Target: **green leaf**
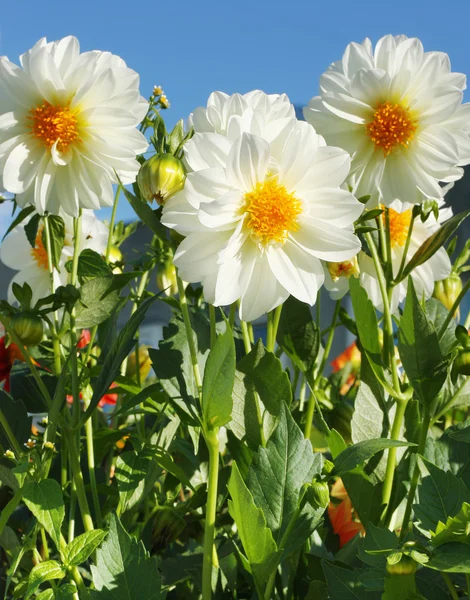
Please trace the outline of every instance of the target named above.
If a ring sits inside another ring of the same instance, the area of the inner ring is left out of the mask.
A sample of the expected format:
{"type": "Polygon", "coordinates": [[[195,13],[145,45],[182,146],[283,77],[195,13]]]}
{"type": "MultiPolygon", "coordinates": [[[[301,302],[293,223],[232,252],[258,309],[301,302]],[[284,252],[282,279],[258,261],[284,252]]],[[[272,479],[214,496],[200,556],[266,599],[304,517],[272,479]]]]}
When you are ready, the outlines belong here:
{"type": "Polygon", "coordinates": [[[463,220],[467,218],[470,214],[470,209],[462,213],[457,214],[440,226],[436,232],[428,238],[423,243],[404,268],[401,280],[405,279],[415,268],[430,259],[445,243],[453,234],[459,226],[463,220]]]}
{"type": "Polygon", "coordinates": [[[32,248],[35,248],[39,225],[42,216],[38,214],[34,214],[31,218],[25,225],[24,230],[27,238],[32,248]]]}
{"type": "MultiPolygon", "coordinates": [[[[46,412],[48,408],[42,392],[39,388],[27,364],[25,363],[15,362],[10,373],[10,392],[13,397],[22,401],[28,413],[35,413],[46,412]]],[[[55,392],[57,384],[57,377],[42,369],[38,369],[38,373],[44,385],[52,398],[55,392]]],[[[29,432],[24,442],[30,436],[29,432]]],[[[32,428],[28,427],[30,432],[32,428]]],[[[24,423],[26,429],[27,425],[24,423]]]]}
{"type": "Polygon", "coordinates": [[[134,345],[136,332],[145,318],[147,312],[152,304],[157,300],[158,296],[153,296],[146,299],[142,302],[137,310],[129,319],[119,334],[106,356],[99,376],[92,382],[93,388],[93,395],[89,405],[82,419],[82,424],[90,417],[103,396],[108,390],[120,372],[121,365],[124,359],[132,349],[134,345]]]}
{"type": "Polygon", "coordinates": [[[415,446],[416,444],[397,440],[381,439],[371,439],[362,441],[350,446],[336,457],[335,462],[335,466],[331,474],[333,476],[340,476],[354,469],[377,453],[388,448],[408,446],[415,446]]]}
{"type": "MultiPolygon", "coordinates": [[[[312,482],[313,478],[321,472],[323,462],[321,454],[314,454],[310,441],[305,439],[302,432],[292,417],[289,410],[283,406],[281,410],[280,421],[269,441],[266,448],[260,447],[258,453],[250,467],[246,479],[247,485],[257,507],[261,508],[267,523],[279,548],[281,540],[287,528],[299,507],[300,497],[303,485],[312,482]]],[[[320,520],[323,510],[319,510],[317,514],[313,515],[310,524],[304,523],[302,534],[298,539],[299,546],[309,537],[320,520]]]]}
{"type": "MultiPolygon", "coordinates": [[[[458,442],[470,443],[470,425],[464,426],[465,424],[460,422],[461,427],[453,429],[447,432],[450,438],[458,442]]],[[[467,421],[465,423],[468,423],[468,419],[467,421]]]]}
{"type": "Polygon", "coordinates": [[[25,503],[29,509],[51,537],[58,550],[60,547],[61,526],[65,515],[65,509],[62,491],[60,484],[56,481],[52,479],[46,479],[36,483],[30,483],[25,486],[23,490],[23,498],[25,503]]]}
{"type": "Polygon", "coordinates": [[[149,491],[156,481],[161,472],[161,470],[156,463],[152,460],[150,456],[140,455],[134,452],[129,451],[124,453],[117,457],[115,475],[119,491],[121,508],[122,512],[132,509],[140,502],[144,495],[145,491],[149,491]]]}
{"type": "Polygon", "coordinates": [[[235,354],[235,346],[231,329],[228,325],[224,334],[218,335],[213,347],[210,352],[206,362],[203,380],[202,399],[202,410],[205,427],[211,429],[225,425],[230,421],[233,403],[232,392],[234,384],[236,359],[235,354]]]}
{"type": "Polygon", "coordinates": [[[437,396],[445,381],[446,375],[446,366],[443,359],[436,331],[432,324],[428,321],[416,294],[412,279],[409,277],[407,296],[403,315],[400,321],[398,332],[398,347],[403,366],[412,386],[421,401],[429,405],[433,398],[437,396]]]}
{"type": "Polygon", "coordinates": [[[320,347],[320,332],[317,326],[314,322],[308,305],[290,296],[283,306],[280,319],[277,335],[277,341],[284,351],[298,368],[303,372],[311,372],[314,366],[320,347]]]}
{"type": "Polygon", "coordinates": [[[150,557],[142,542],[130,536],[125,530],[117,517],[113,514],[111,518],[109,533],[105,541],[97,551],[96,565],[91,566],[93,582],[96,590],[90,590],[92,600],[128,600],[135,598],[142,600],[158,600],[163,599],[164,595],[161,591],[161,582],[157,564],[155,557],[150,557]]]}
{"type": "Polygon", "coordinates": [[[379,339],[379,330],[376,311],[364,288],[360,284],[358,279],[351,277],[349,281],[350,292],[358,334],[363,352],[367,355],[373,372],[382,380],[384,379],[381,352],[381,347],[379,339]]]}
{"type": "Polygon", "coordinates": [[[85,249],[79,254],[78,265],[78,277],[81,282],[98,277],[105,277],[112,276],[112,272],[111,269],[102,256],[96,251],[89,249],[85,249]]]}
{"type": "Polygon", "coordinates": [[[367,600],[366,590],[359,581],[357,574],[353,571],[332,564],[322,560],[322,567],[327,583],[330,598],[336,600],[367,600]]]}
{"type": "Polygon", "coordinates": [[[446,523],[439,522],[436,528],[435,534],[432,538],[432,543],[434,547],[441,545],[448,542],[453,542],[470,543],[470,504],[464,502],[461,509],[458,514],[453,517],[448,517],[446,523]]]}
{"type": "Polygon", "coordinates": [[[431,556],[426,565],[429,568],[444,572],[453,573],[470,573],[470,544],[464,544],[457,542],[451,542],[439,546],[431,552],[431,556]]]}
{"type": "Polygon", "coordinates": [[[62,551],[64,563],[69,566],[78,566],[87,560],[103,541],[107,534],[107,532],[100,529],[86,532],[73,539],[62,551]]]}
{"type": "Polygon", "coordinates": [[[24,221],[29,215],[35,211],[35,205],[28,205],[19,212],[8,228],[2,239],[3,241],[7,235],[18,225],[24,221]]]}
{"type": "MultiPolygon", "coordinates": [[[[20,398],[15,399],[4,390],[0,389],[0,405],[3,413],[18,443],[21,445],[25,443],[31,435],[31,430],[32,418],[27,415],[27,410],[20,398]]],[[[11,445],[8,439],[4,433],[0,425],[0,444],[6,449],[10,449],[11,445]]]]}
{"type": "Polygon", "coordinates": [[[112,281],[112,275],[105,277],[97,277],[86,282],[80,287],[80,299],[76,305],[76,325],[78,329],[87,328],[91,328],[103,322],[109,318],[119,301],[119,296],[118,292],[114,292],[103,297],[106,293],[112,281]]]}
{"type": "Polygon", "coordinates": [[[52,580],[61,579],[65,577],[66,571],[61,564],[54,560],[50,560],[37,564],[39,565],[34,566],[29,575],[27,591],[25,598],[27,600],[37,589],[44,582],[52,580]]]}
{"type": "Polygon", "coordinates": [[[376,554],[377,551],[384,551],[388,550],[391,552],[398,550],[398,539],[395,533],[385,528],[376,527],[372,523],[368,523],[366,530],[366,536],[361,541],[358,554],[362,561],[368,565],[375,568],[381,568],[385,569],[387,563],[386,554],[376,554]]]}
{"type": "Polygon", "coordinates": [[[119,182],[126,198],[139,218],[144,222],[159,239],[166,241],[167,239],[166,230],[161,223],[156,213],[147,203],[137,198],[119,182]]]}
{"type": "Polygon", "coordinates": [[[468,491],[463,481],[450,472],[444,471],[420,456],[418,460],[422,478],[418,488],[418,502],[413,506],[415,518],[418,522],[419,529],[425,533],[436,531],[439,522],[446,523],[448,518],[456,516],[462,508],[462,504],[470,499],[468,491]]]}
{"type": "MultiPolygon", "coordinates": [[[[435,331],[439,333],[447,317],[449,312],[443,304],[434,298],[430,298],[425,304],[426,316],[429,323],[432,323],[435,331]]],[[[455,323],[452,319],[439,341],[442,355],[445,357],[457,347],[458,343],[455,334],[455,323]]]]}
{"type": "MultiPolygon", "coordinates": [[[[54,267],[59,270],[60,268],[60,261],[65,239],[65,224],[63,218],[57,215],[50,214],[43,218],[47,220],[49,226],[51,250],[51,257],[54,267]]],[[[47,248],[46,227],[44,226],[42,233],[42,241],[44,248],[47,248]]]]}
{"type": "Polygon", "coordinates": [[[182,119],[177,122],[169,136],[169,151],[171,154],[175,154],[175,152],[178,148],[182,141],[184,136],[184,123],[182,119]]]}
{"type": "Polygon", "coordinates": [[[263,511],[255,505],[252,495],[246,486],[239,472],[235,460],[232,464],[232,472],[228,487],[232,500],[228,500],[229,511],[237,526],[239,536],[252,571],[253,576],[261,589],[265,587],[267,580],[278,564],[279,554],[271,531],[267,526],[263,511]]]}
{"type": "Polygon", "coordinates": [[[161,448],[155,448],[155,459],[158,464],[164,469],[176,477],[180,482],[183,485],[190,489],[194,492],[194,488],[187,476],[181,467],[174,462],[169,453],[165,451],[161,448]]]}
{"type": "Polygon", "coordinates": [[[160,403],[164,402],[166,397],[162,391],[159,382],[146,387],[138,393],[130,397],[127,401],[123,403],[121,407],[113,413],[115,417],[128,412],[140,404],[143,404],[149,398],[160,403]]]}

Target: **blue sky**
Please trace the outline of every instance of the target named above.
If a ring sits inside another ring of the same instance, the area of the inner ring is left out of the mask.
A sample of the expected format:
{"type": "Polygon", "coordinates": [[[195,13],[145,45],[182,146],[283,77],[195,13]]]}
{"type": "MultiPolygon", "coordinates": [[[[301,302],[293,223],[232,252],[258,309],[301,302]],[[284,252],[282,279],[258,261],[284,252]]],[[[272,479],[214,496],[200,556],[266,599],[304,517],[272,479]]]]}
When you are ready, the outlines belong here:
{"type": "MultiPolygon", "coordinates": [[[[420,37],[426,49],[445,51],[451,56],[453,70],[470,74],[470,38],[468,31],[470,4],[469,0],[453,0],[447,3],[435,0],[394,0],[387,2],[364,0],[346,0],[281,2],[277,0],[237,0],[233,2],[222,0],[125,2],[121,0],[81,0],[71,3],[55,0],[4,0],[0,14],[0,53],[17,62],[19,55],[45,35],[50,41],[74,33],[79,39],[83,50],[102,49],[118,54],[141,75],[141,93],[148,97],[154,84],[162,85],[171,103],[171,109],[164,113],[169,126],[205,102],[212,91],[243,92],[258,88],[268,92],[286,92],[295,104],[304,104],[317,93],[319,76],[330,63],[340,58],[347,43],[369,37],[374,41],[388,33],[420,37]]],[[[122,199],[119,211],[119,218],[132,218],[132,212],[122,199]]]]}

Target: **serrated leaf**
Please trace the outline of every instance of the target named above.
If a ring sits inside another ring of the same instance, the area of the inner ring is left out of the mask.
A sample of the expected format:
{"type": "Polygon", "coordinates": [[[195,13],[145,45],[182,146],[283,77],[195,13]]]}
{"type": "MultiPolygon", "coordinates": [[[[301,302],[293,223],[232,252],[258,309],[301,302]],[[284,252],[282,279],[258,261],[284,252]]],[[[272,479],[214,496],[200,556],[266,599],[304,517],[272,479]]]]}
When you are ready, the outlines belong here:
{"type": "Polygon", "coordinates": [[[87,560],[103,541],[107,534],[107,532],[101,529],[97,529],[82,534],[73,539],[63,550],[63,559],[65,564],[72,566],[78,566],[87,560]]]}
{"type": "Polygon", "coordinates": [[[137,198],[119,182],[126,198],[136,214],[151,230],[160,239],[166,241],[166,230],[161,223],[155,211],[145,202],[137,198]]]}
{"type": "Polygon", "coordinates": [[[96,590],[90,590],[91,600],[129,600],[135,598],[142,600],[161,600],[165,596],[161,591],[161,582],[157,564],[155,557],[150,557],[142,542],[130,536],[125,530],[117,517],[113,514],[110,521],[110,530],[105,541],[96,553],[96,564],[91,567],[93,582],[96,590]]]}
{"type": "Polygon", "coordinates": [[[86,282],[80,287],[80,299],[76,305],[76,324],[77,328],[90,328],[100,324],[110,317],[112,313],[119,301],[119,296],[118,292],[114,292],[105,296],[112,281],[112,275],[105,277],[97,277],[86,282]]]}
{"type": "MultiPolygon", "coordinates": [[[[246,481],[251,494],[257,507],[261,508],[278,547],[285,531],[299,507],[300,494],[303,485],[312,482],[313,478],[321,472],[322,466],[322,459],[321,454],[314,454],[310,441],[305,439],[302,432],[284,405],[281,409],[280,421],[269,441],[266,448],[260,447],[258,453],[249,469],[246,481]]],[[[300,538],[300,546],[312,532],[306,528],[304,539],[300,538]]]]}
{"type": "Polygon", "coordinates": [[[427,320],[426,315],[420,304],[411,278],[409,278],[407,296],[404,310],[398,329],[398,347],[403,366],[408,377],[421,402],[425,402],[429,405],[433,398],[437,396],[445,381],[446,375],[446,364],[444,363],[436,331],[432,324],[427,320]]]}
{"type": "Polygon", "coordinates": [[[35,248],[39,225],[42,216],[38,214],[34,214],[29,221],[25,224],[24,229],[27,238],[32,248],[35,248]]]}
{"type": "MultiPolygon", "coordinates": [[[[439,332],[447,317],[449,312],[443,304],[434,298],[430,298],[425,304],[426,314],[428,322],[432,323],[435,331],[439,332]]],[[[458,342],[455,336],[455,323],[452,319],[442,336],[440,337],[439,342],[442,355],[445,356],[457,347],[458,342]]]]}
{"type": "Polygon", "coordinates": [[[56,481],[52,479],[46,479],[36,483],[28,483],[23,489],[23,498],[25,503],[29,509],[51,537],[58,550],[60,547],[61,526],[65,515],[65,509],[62,491],[60,484],[56,481]]]}
{"type": "Polygon", "coordinates": [[[329,598],[336,600],[365,600],[368,598],[365,587],[360,582],[358,576],[354,571],[331,564],[326,561],[322,561],[322,567],[328,586],[329,598]]]}
{"type": "Polygon", "coordinates": [[[228,501],[229,511],[237,526],[239,535],[254,578],[258,581],[259,586],[264,590],[267,580],[278,564],[279,554],[270,529],[267,526],[263,511],[255,505],[253,498],[241,476],[235,460],[232,464],[232,472],[228,487],[232,500],[228,501]]]}
{"type": "Polygon", "coordinates": [[[366,530],[366,536],[360,542],[358,554],[362,561],[368,565],[375,568],[386,568],[387,559],[385,554],[377,554],[377,551],[393,551],[398,550],[398,539],[395,533],[386,528],[376,527],[373,523],[368,523],[366,530]]]}
{"type": "Polygon", "coordinates": [[[97,252],[91,249],[83,249],[79,256],[78,263],[78,276],[80,281],[84,281],[88,279],[99,277],[107,277],[112,275],[111,269],[102,256],[97,252]]]}
{"type": "Polygon", "coordinates": [[[65,577],[66,571],[61,564],[54,560],[49,560],[34,566],[29,575],[28,584],[25,600],[27,600],[37,589],[41,584],[47,581],[61,579],[65,577]]]}
{"type": "MultiPolygon", "coordinates": [[[[65,224],[63,218],[58,215],[51,214],[44,217],[47,221],[49,227],[51,250],[51,257],[54,267],[59,270],[60,268],[60,261],[64,245],[65,235],[65,224]]],[[[47,248],[46,227],[44,227],[42,231],[42,241],[44,248],[47,248]]]]}
{"type": "Polygon", "coordinates": [[[380,439],[373,439],[371,440],[364,440],[349,447],[338,455],[335,460],[335,466],[331,474],[335,476],[340,476],[354,469],[377,453],[388,448],[410,446],[415,446],[416,444],[398,440],[380,439]]]}
{"type": "Polygon", "coordinates": [[[429,535],[431,531],[435,531],[439,523],[445,523],[449,517],[455,517],[461,509],[463,503],[469,501],[470,495],[463,481],[451,473],[444,471],[422,457],[418,457],[421,474],[421,481],[418,487],[418,495],[419,501],[413,507],[415,516],[420,530],[429,535]]]}
{"type": "Polygon", "coordinates": [[[135,452],[128,451],[120,455],[117,459],[116,463],[115,476],[119,491],[121,508],[122,512],[134,508],[140,501],[144,495],[145,490],[149,489],[153,486],[161,472],[161,470],[156,463],[152,460],[150,456],[140,455],[135,452]]]}
{"type": "Polygon", "coordinates": [[[232,392],[234,384],[236,359],[235,354],[235,347],[231,328],[227,326],[225,333],[218,335],[213,347],[210,352],[205,365],[202,392],[202,406],[203,420],[207,429],[211,429],[225,425],[230,421],[233,403],[232,392]]]}
{"type": "Polygon", "coordinates": [[[462,213],[457,214],[440,226],[438,230],[428,238],[423,243],[404,268],[401,280],[405,279],[415,268],[430,259],[445,243],[453,234],[465,218],[466,219],[470,214],[470,209],[462,213]]]}
{"type": "Polygon", "coordinates": [[[450,573],[470,573],[470,544],[455,542],[450,542],[439,546],[432,551],[431,556],[426,565],[427,567],[438,571],[450,573]]]}
{"type": "Polygon", "coordinates": [[[298,300],[294,296],[290,296],[283,306],[280,319],[277,335],[277,341],[284,351],[298,368],[303,372],[311,372],[320,348],[320,332],[312,317],[309,307],[304,303],[298,300]]]}
{"type": "Polygon", "coordinates": [[[436,528],[435,535],[431,537],[434,548],[444,543],[451,542],[470,543],[470,503],[464,502],[458,514],[453,517],[449,517],[445,523],[441,522],[438,523],[436,528]]]}

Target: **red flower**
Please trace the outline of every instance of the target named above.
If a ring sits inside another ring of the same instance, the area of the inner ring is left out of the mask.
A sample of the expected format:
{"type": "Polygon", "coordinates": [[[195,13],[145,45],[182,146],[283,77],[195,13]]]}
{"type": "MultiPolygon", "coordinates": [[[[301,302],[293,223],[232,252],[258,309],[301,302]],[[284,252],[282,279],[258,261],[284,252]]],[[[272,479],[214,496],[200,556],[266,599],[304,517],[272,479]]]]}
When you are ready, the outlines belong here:
{"type": "Polygon", "coordinates": [[[337,372],[349,365],[351,366],[351,370],[346,381],[342,386],[340,390],[340,394],[345,395],[354,384],[357,378],[360,369],[361,361],[361,354],[355,342],[354,342],[349,346],[338,356],[331,362],[333,372],[337,372]]]}
{"type": "Polygon", "coordinates": [[[89,330],[87,329],[83,329],[81,335],[80,339],[78,342],[77,347],[80,349],[84,348],[90,343],[91,339],[91,335],[89,330]]]}
{"type": "Polygon", "coordinates": [[[365,531],[363,526],[357,518],[354,509],[341,480],[339,478],[333,486],[330,494],[333,497],[342,499],[339,504],[330,503],[328,507],[328,514],[334,533],[339,536],[340,544],[341,549],[344,545],[358,534],[364,535],[365,531]]]}
{"type": "Polygon", "coordinates": [[[23,356],[19,348],[16,344],[12,343],[7,348],[5,342],[5,336],[0,338],[0,382],[4,381],[4,390],[8,392],[10,391],[10,374],[13,364],[16,360],[24,362],[23,356]]]}
{"type": "MultiPolygon", "coordinates": [[[[112,406],[116,405],[118,398],[118,394],[106,393],[101,399],[98,404],[98,406],[103,407],[107,405],[111,405],[112,406]]],[[[111,388],[118,387],[118,385],[117,384],[113,382],[110,387],[111,388]]]]}

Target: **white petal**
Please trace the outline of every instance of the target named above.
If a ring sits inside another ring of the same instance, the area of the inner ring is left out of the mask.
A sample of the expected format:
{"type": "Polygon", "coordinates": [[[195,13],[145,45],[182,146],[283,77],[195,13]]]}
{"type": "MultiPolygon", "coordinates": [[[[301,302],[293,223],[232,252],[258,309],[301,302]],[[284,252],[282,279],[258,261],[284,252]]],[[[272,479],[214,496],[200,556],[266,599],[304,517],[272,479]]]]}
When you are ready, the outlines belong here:
{"type": "Polygon", "coordinates": [[[331,224],[341,228],[351,226],[358,217],[362,214],[364,207],[350,192],[339,188],[323,188],[321,189],[316,189],[310,192],[302,194],[302,199],[308,202],[308,215],[317,219],[324,221],[324,226],[326,230],[331,224]]]}
{"type": "Polygon", "coordinates": [[[234,188],[244,192],[249,192],[253,190],[258,182],[264,181],[267,171],[270,154],[269,143],[261,138],[248,133],[243,133],[241,137],[233,144],[228,157],[227,172],[227,178],[229,182],[234,188]]]}
{"type": "Polygon", "coordinates": [[[25,192],[32,183],[37,173],[38,168],[38,164],[44,153],[43,149],[33,146],[29,139],[18,144],[10,153],[6,161],[4,171],[4,185],[7,190],[13,193],[19,194],[25,192]]]}
{"type": "Polygon", "coordinates": [[[197,133],[184,145],[185,156],[185,160],[190,170],[196,171],[212,167],[221,167],[225,168],[227,164],[227,159],[231,146],[230,141],[223,136],[216,133],[197,133]]]}
{"type": "Polygon", "coordinates": [[[357,254],[361,247],[361,243],[357,237],[353,232],[346,229],[341,229],[331,224],[316,219],[312,217],[304,217],[300,222],[299,230],[291,234],[293,241],[302,248],[313,256],[331,262],[340,262],[350,259],[357,254]]]}
{"type": "Polygon", "coordinates": [[[349,172],[351,161],[349,154],[342,149],[330,146],[318,147],[313,157],[312,161],[304,175],[297,184],[296,189],[299,192],[313,188],[338,187],[343,184],[349,172]]]}

